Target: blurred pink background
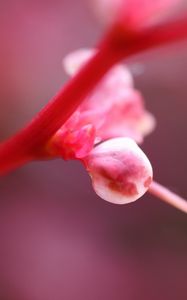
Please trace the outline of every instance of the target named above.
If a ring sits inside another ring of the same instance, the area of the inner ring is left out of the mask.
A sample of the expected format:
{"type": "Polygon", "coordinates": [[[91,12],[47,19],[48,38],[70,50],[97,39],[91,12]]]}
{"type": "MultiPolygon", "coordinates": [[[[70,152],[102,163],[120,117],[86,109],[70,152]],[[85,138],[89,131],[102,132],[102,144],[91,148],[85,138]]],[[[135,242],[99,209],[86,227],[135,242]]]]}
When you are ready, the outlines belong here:
{"type": "MultiPolygon", "coordinates": [[[[133,204],[125,206],[116,206],[106,202],[97,197],[91,187],[90,181],[85,171],[78,162],[55,161],[32,163],[0,179],[0,300],[80,300],[84,299],[153,300],[162,299],[169,300],[187,300],[187,220],[186,215],[148,195],[133,204]]],[[[69,52],[81,47],[92,47],[102,34],[103,29],[94,15],[89,2],[85,0],[55,0],[51,1],[37,0],[0,0],[0,138],[4,139],[22,127],[56,92],[67,79],[61,67],[62,58],[69,52]]],[[[143,146],[154,167],[155,179],[187,198],[187,182],[186,178],[187,162],[186,158],[187,148],[186,128],[187,116],[187,43],[181,43],[131,59],[128,64],[135,76],[136,87],[144,94],[148,108],[155,114],[158,123],[155,132],[147,138],[143,146]]]]}

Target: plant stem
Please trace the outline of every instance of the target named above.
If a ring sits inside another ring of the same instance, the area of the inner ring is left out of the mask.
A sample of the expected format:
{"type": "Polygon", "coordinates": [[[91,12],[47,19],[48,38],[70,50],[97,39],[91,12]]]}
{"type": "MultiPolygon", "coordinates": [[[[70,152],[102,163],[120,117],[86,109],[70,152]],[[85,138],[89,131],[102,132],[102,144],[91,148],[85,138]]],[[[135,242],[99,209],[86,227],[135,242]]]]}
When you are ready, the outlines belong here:
{"type": "Polygon", "coordinates": [[[165,23],[156,24],[150,27],[146,28],[143,27],[139,29],[134,28],[126,27],[121,24],[117,23],[113,26],[106,36],[104,40],[104,44],[108,44],[118,56],[118,59],[123,59],[150,49],[156,47],[165,45],[169,43],[176,42],[187,38],[187,14],[177,19],[171,20],[165,23]]]}
{"type": "Polygon", "coordinates": [[[45,147],[48,141],[53,135],[66,121],[77,108],[89,93],[92,91],[99,81],[111,67],[121,59],[148,49],[158,45],[181,39],[187,36],[187,18],[185,18],[169,23],[163,24],[150,28],[145,28],[141,30],[130,30],[127,25],[126,29],[120,24],[115,24],[105,37],[100,45],[99,50],[96,54],[65,87],[60,90],[59,92],[37,116],[33,120],[33,121],[17,134],[8,140],[0,144],[0,175],[19,166],[33,159],[43,159],[48,157],[45,147]]]}
{"type": "Polygon", "coordinates": [[[187,201],[183,198],[177,195],[165,187],[164,187],[160,184],[154,181],[153,181],[150,187],[149,188],[149,192],[153,195],[167,203],[184,212],[187,213],[187,201]]]}
{"type": "Polygon", "coordinates": [[[66,121],[77,108],[84,99],[109,69],[116,63],[116,59],[111,52],[109,48],[103,46],[97,53],[79,73],[64,87],[58,93],[33,120],[30,124],[17,134],[8,140],[0,144],[0,175],[30,160],[44,158],[48,155],[45,152],[45,145],[52,136],[66,121]]]}

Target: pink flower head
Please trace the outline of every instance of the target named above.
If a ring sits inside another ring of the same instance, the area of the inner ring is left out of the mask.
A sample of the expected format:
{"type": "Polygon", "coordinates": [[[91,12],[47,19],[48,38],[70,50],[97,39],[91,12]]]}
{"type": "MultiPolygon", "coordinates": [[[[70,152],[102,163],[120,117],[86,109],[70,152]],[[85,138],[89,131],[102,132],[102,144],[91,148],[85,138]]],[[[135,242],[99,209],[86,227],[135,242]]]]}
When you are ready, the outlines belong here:
{"type": "MultiPolygon", "coordinates": [[[[122,65],[116,65],[103,79],[97,87],[81,105],[76,111],[54,136],[52,140],[55,141],[56,146],[60,141],[60,148],[69,150],[62,150],[60,154],[65,158],[81,158],[88,155],[93,145],[106,140],[117,137],[130,137],[139,143],[143,141],[143,137],[154,129],[155,122],[153,116],[145,110],[143,98],[139,92],[134,89],[133,84],[133,79],[128,69],[122,65]]],[[[96,50],[79,50],[65,57],[64,63],[65,69],[69,75],[73,76],[92,56],[96,50]]]]}
{"type": "MultiPolygon", "coordinates": [[[[135,142],[142,142],[144,136],[152,131],[155,123],[152,115],[145,110],[143,99],[139,92],[134,89],[133,84],[133,79],[128,69],[122,65],[116,65],[112,69],[103,79],[97,87],[79,107],[73,115],[68,120],[57,132],[53,137],[48,145],[51,155],[57,156],[57,154],[65,159],[78,159],[82,161],[91,176],[96,193],[102,198],[110,202],[121,204],[128,203],[136,200],[146,192],[152,180],[152,169],[149,160],[135,142]]],[[[65,69],[69,75],[74,76],[79,70],[92,56],[96,50],[79,50],[65,57],[64,63],[65,69]]]]}

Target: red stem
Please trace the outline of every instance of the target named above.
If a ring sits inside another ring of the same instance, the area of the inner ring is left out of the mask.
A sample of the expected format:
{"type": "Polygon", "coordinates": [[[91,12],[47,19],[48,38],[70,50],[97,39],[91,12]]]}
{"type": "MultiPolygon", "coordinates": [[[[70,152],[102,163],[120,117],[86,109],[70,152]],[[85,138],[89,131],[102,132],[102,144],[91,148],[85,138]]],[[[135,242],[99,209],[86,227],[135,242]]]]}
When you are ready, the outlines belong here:
{"type": "Polygon", "coordinates": [[[103,47],[78,74],[64,87],[57,94],[43,109],[30,124],[17,134],[0,145],[0,175],[32,159],[43,158],[48,154],[45,151],[45,145],[52,136],[66,121],[77,108],[84,99],[108,70],[115,64],[116,60],[107,47],[103,47]]]}
{"type": "Polygon", "coordinates": [[[66,121],[109,69],[117,62],[122,59],[134,54],[158,45],[181,39],[187,36],[187,17],[170,23],[158,25],[157,26],[139,31],[126,30],[119,24],[115,25],[102,42],[98,52],[78,74],[63,88],[59,92],[37,116],[30,124],[17,134],[5,142],[0,144],[0,175],[30,160],[43,158],[47,157],[47,153],[45,149],[45,145],[52,136],[66,121]]]}
{"type": "Polygon", "coordinates": [[[104,40],[104,44],[108,44],[115,54],[118,55],[118,59],[122,59],[137,54],[155,47],[162,46],[166,44],[179,41],[187,38],[187,14],[180,18],[172,20],[166,23],[155,24],[155,25],[147,28],[133,29],[126,27],[120,24],[115,24],[104,40]]]}

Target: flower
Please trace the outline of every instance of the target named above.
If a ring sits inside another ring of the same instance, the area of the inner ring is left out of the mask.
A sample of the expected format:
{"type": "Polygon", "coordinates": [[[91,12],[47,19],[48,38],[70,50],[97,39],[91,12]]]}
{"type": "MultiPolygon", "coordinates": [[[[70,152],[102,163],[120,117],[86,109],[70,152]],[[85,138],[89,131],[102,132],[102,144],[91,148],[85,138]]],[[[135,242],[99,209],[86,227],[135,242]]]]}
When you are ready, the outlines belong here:
{"type": "MultiPolygon", "coordinates": [[[[149,133],[153,130],[155,123],[154,117],[145,110],[143,99],[139,92],[134,89],[133,78],[128,68],[122,65],[116,65],[112,69],[103,79],[95,89],[57,132],[52,138],[48,144],[48,148],[51,155],[60,156],[64,159],[78,159],[82,161],[91,176],[93,184],[93,188],[100,197],[110,202],[121,204],[128,203],[136,200],[146,192],[152,180],[152,168],[150,162],[141,149],[137,146],[136,142],[141,143],[145,135],[149,133]]],[[[82,49],[68,55],[63,62],[66,72],[73,77],[79,70],[93,55],[96,50],[82,49]]]]}
{"type": "MultiPolygon", "coordinates": [[[[129,70],[124,65],[115,65],[112,69],[102,80],[92,93],[85,100],[63,126],[59,129],[50,142],[55,143],[57,151],[57,143],[59,150],[61,147],[61,151],[60,155],[64,158],[81,158],[87,155],[93,146],[103,141],[117,137],[129,137],[133,139],[138,143],[142,142],[144,137],[154,129],[155,123],[155,119],[150,113],[145,110],[143,98],[139,92],[134,89],[132,76],[129,70]]],[[[82,49],[69,54],[64,60],[65,71],[72,76],[76,74],[79,70],[93,55],[96,50],[82,49]]]]}
{"type": "MultiPolygon", "coordinates": [[[[9,171],[30,161],[60,157],[67,159],[79,159],[84,163],[89,171],[95,173],[95,169],[89,166],[96,166],[94,153],[95,149],[100,150],[100,145],[110,141],[114,147],[113,139],[120,138],[130,138],[140,144],[143,140],[144,136],[152,131],[155,125],[154,117],[145,109],[143,98],[140,93],[134,89],[132,77],[128,70],[117,62],[151,48],[184,39],[187,35],[187,17],[184,13],[178,18],[171,18],[171,12],[175,11],[180,0],[165,0],[161,1],[145,0],[121,0],[116,11],[115,20],[99,44],[98,50],[82,50],[71,55],[65,60],[65,68],[73,77],[51,100],[26,127],[10,138],[0,144],[0,175],[4,174],[9,171]]],[[[183,211],[187,212],[187,202],[182,198],[172,193],[157,183],[150,184],[151,176],[146,181],[146,189],[149,184],[149,191],[161,199],[177,207],[183,211]]],[[[107,174],[113,182],[113,175],[111,176],[110,168],[107,167],[107,174]]],[[[113,158],[113,150],[109,146],[108,151],[113,158]]],[[[132,148],[138,150],[134,158],[138,157],[139,150],[138,146],[132,148]]],[[[103,177],[104,189],[106,185],[106,178],[103,177]]],[[[131,175],[131,163],[128,168],[131,175]]],[[[136,189],[139,185],[135,181],[136,189]]],[[[137,195],[143,193],[138,190],[137,195]]],[[[147,162],[144,161],[146,170],[147,162]]],[[[118,153],[120,158],[124,156],[118,153]]],[[[125,148],[128,154],[129,149],[125,148]]],[[[140,159],[136,165],[138,167],[140,159]]],[[[124,202],[128,202],[127,198],[124,202]]]]}

